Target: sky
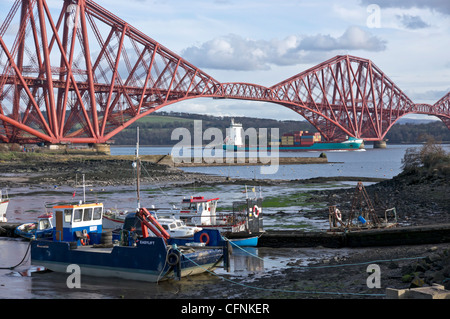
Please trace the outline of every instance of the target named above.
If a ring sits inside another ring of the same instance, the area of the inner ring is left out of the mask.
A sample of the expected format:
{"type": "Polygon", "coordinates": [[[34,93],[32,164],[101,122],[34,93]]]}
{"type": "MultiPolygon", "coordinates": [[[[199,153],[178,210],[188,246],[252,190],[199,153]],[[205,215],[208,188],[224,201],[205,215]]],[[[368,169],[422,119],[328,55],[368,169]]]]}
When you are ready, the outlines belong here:
{"type": "MultiPolygon", "coordinates": [[[[314,1],[294,0],[130,0],[95,0],[98,4],[132,25],[199,68],[220,82],[244,82],[271,86],[337,55],[348,54],[370,59],[416,103],[426,103],[433,104],[450,91],[450,0],[346,0],[341,1],[319,0],[314,1]]],[[[247,116],[280,119],[302,119],[299,114],[276,104],[234,100],[195,99],[164,107],[163,111],[177,111],[226,116],[247,116]]],[[[0,21],[4,20],[14,0],[0,0],[0,21]]],[[[48,6],[61,7],[61,0],[47,0],[48,6]]]]}

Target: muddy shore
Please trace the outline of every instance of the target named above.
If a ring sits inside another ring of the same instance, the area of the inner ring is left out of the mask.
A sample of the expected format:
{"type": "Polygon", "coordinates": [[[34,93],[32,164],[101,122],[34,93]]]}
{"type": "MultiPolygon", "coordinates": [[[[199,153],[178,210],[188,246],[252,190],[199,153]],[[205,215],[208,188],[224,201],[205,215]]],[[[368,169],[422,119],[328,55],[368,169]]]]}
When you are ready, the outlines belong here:
{"type": "MultiPolygon", "coordinates": [[[[261,276],[250,277],[246,280],[232,278],[225,275],[224,279],[217,278],[213,284],[192,281],[191,289],[186,289],[180,285],[174,293],[160,298],[283,298],[341,298],[382,299],[387,287],[398,289],[439,283],[450,290],[450,270],[449,243],[438,243],[431,245],[377,247],[353,249],[348,256],[341,256],[340,250],[336,249],[336,257],[330,260],[310,260],[310,268],[300,267],[297,259],[293,255],[289,268],[279,271],[275,270],[261,276]],[[366,282],[368,275],[366,261],[387,261],[380,263],[382,278],[382,288],[368,289],[366,282]],[[351,264],[360,264],[359,266],[320,268],[311,268],[315,266],[351,264]],[[422,257],[418,259],[404,259],[402,258],[422,257]]],[[[145,163],[146,170],[142,175],[142,182],[150,184],[185,184],[195,183],[199,185],[237,183],[251,185],[273,185],[283,183],[322,183],[327,180],[335,180],[370,181],[375,183],[366,188],[375,205],[381,209],[396,207],[400,221],[410,225],[418,225],[450,222],[450,187],[448,181],[448,176],[437,173],[425,176],[398,176],[390,180],[351,178],[321,178],[301,181],[243,180],[183,172],[179,169],[152,163],[145,163]]],[[[25,187],[29,185],[75,185],[76,174],[79,182],[81,174],[85,174],[86,180],[97,185],[131,185],[135,183],[131,162],[125,160],[78,159],[69,161],[5,161],[0,163],[0,182],[3,188],[25,187]]],[[[312,191],[309,201],[326,202],[330,205],[338,204],[342,211],[350,209],[354,189],[312,191]]],[[[309,217],[328,216],[323,210],[304,213],[309,217]]],[[[180,284],[174,282],[174,287],[180,284]]]]}

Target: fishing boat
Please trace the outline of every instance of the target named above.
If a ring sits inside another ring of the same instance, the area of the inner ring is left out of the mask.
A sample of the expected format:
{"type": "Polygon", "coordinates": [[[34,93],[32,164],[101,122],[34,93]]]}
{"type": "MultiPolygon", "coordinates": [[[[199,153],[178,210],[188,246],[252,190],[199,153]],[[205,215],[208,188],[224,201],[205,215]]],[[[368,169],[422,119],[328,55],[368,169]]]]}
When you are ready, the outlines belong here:
{"type": "MultiPolygon", "coordinates": [[[[178,219],[173,216],[159,217],[155,211],[151,210],[150,213],[155,216],[157,220],[166,231],[174,238],[189,238],[193,237],[195,233],[201,231],[203,228],[192,226],[187,226],[182,220],[178,219]]],[[[103,221],[103,228],[112,229],[122,229],[125,222],[126,217],[130,214],[134,214],[133,212],[129,213],[128,211],[114,211],[108,210],[104,212],[103,221]]]]}
{"type": "Polygon", "coordinates": [[[52,237],[53,233],[53,215],[49,213],[38,216],[38,223],[25,223],[16,227],[14,231],[15,235],[22,237],[26,239],[32,239],[41,238],[52,237]]]}
{"type": "Polygon", "coordinates": [[[66,273],[69,265],[75,264],[79,266],[82,274],[87,275],[128,279],[155,282],[172,278],[180,279],[185,276],[196,274],[211,270],[223,263],[225,268],[229,269],[229,243],[223,240],[218,231],[206,230],[196,233],[193,239],[180,239],[172,238],[152,216],[145,207],[140,209],[134,214],[140,223],[140,235],[138,236],[135,229],[120,232],[119,238],[111,237],[111,245],[104,238],[112,235],[102,229],[103,203],[74,203],[53,206],[53,213],[55,221],[51,238],[32,240],[31,245],[31,264],[45,267],[52,271],[66,273]],[[209,240],[208,245],[200,241],[200,236],[207,236],[209,240]],[[156,236],[149,236],[150,231],[156,236]]]}
{"type": "Polygon", "coordinates": [[[5,223],[7,222],[6,213],[9,202],[9,199],[7,195],[3,195],[2,191],[0,189],[0,222],[4,222],[5,223]]]}
{"type": "Polygon", "coordinates": [[[234,244],[240,246],[256,247],[260,236],[264,233],[263,226],[262,198],[247,198],[243,201],[236,201],[232,203],[233,210],[229,212],[218,212],[217,209],[218,198],[207,199],[201,196],[182,199],[181,208],[175,216],[184,221],[187,225],[201,227],[205,229],[216,229],[220,231],[223,237],[229,240],[234,244]]]}

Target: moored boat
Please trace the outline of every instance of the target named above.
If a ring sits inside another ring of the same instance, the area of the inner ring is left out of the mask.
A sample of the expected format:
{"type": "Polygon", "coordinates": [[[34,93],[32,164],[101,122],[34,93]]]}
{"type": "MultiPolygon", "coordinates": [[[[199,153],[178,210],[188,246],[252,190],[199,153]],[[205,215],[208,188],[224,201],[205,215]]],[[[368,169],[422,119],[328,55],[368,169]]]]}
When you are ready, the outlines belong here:
{"type": "Polygon", "coordinates": [[[251,246],[256,247],[260,236],[264,233],[263,226],[262,198],[247,198],[243,201],[236,201],[232,203],[233,210],[226,212],[217,212],[217,204],[220,198],[207,199],[201,196],[184,199],[182,201],[181,208],[175,216],[181,219],[188,225],[200,227],[208,229],[216,229],[220,231],[223,237],[230,241],[234,244],[240,246],[251,246]]]}
{"type": "Polygon", "coordinates": [[[38,223],[25,223],[16,227],[14,231],[15,235],[22,237],[26,239],[32,239],[41,238],[52,237],[53,231],[53,214],[44,214],[38,217],[38,223]]]}
{"type": "MultiPolygon", "coordinates": [[[[202,230],[202,228],[193,226],[188,226],[181,220],[174,217],[158,217],[156,212],[150,211],[165,230],[169,233],[172,238],[193,238],[194,234],[202,230]]],[[[124,225],[126,219],[129,214],[133,215],[136,213],[125,211],[117,211],[106,210],[103,216],[103,228],[112,229],[122,229],[124,225]]]]}
{"type": "Polygon", "coordinates": [[[7,195],[3,195],[2,191],[0,189],[0,222],[2,222],[6,223],[7,221],[6,215],[7,209],[9,203],[9,199],[7,195]]]}
{"type": "Polygon", "coordinates": [[[58,272],[66,272],[69,265],[74,264],[79,265],[82,275],[88,275],[129,279],[155,282],[173,277],[178,278],[211,270],[218,266],[223,261],[225,267],[229,269],[229,244],[222,239],[218,231],[206,230],[195,234],[194,239],[180,239],[172,238],[151,215],[146,208],[142,208],[137,211],[136,215],[140,222],[142,236],[138,236],[134,230],[120,232],[120,237],[111,244],[105,245],[101,238],[107,234],[103,230],[102,225],[103,205],[99,203],[91,204],[75,204],[54,206],[55,225],[53,229],[52,238],[35,240],[31,242],[31,264],[43,266],[50,270],[58,272]],[[208,245],[200,243],[199,236],[207,236],[210,240],[208,245]],[[150,231],[154,233],[155,237],[149,236],[150,231]]]}

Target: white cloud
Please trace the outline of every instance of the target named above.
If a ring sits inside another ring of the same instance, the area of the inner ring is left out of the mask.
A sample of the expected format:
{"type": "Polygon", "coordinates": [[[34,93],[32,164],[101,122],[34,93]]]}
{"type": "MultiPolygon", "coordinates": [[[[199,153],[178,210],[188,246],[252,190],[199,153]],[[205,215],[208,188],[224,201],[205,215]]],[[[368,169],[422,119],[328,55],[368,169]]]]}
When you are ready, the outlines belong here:
{"type": "Polygon", "coordinates": [[[386,41],[357,26],[351,26],[339,37],[320,34],[309,36],[298,36],[292,35],[283,39],[261,40],[246,39],[236,34],[231,34],[215,38],[205,42],[198,46],[191,46],[182,51],[182,56],[198,67],[203,68],[249,71],[270,69],[272,65],[282,66],[289,65],[296,65],[301,63],[320,62],[324,55],[316,52],[336,52],[350,50],[381,51],[386,49],[386,41]]]}
{"type": "Polygon", "coordinates": [[[382,40],[359,27],[355,26],[350,26],[341,37],[335,38],[329,35],[319,35],[306,37],[301,42],[299,48],[306,50],[324,50],[328,51],[333,50],[355,50],[378,51],[382,51],[386,49],[386,41],[382,40]]]}

